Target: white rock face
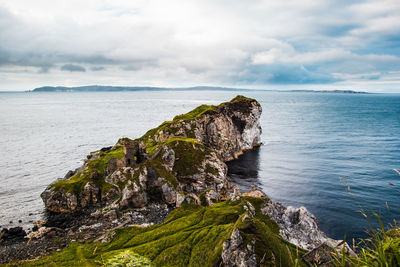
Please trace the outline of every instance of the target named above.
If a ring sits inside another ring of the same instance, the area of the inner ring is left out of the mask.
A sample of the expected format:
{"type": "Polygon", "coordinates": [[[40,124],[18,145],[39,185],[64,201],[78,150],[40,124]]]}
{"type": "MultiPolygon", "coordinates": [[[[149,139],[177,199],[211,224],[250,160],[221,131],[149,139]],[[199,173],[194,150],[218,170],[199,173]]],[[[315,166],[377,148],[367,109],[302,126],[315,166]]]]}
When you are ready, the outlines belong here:
{"type": "MultiPolygon", "coordinates": [[[[74,176],[76,180],[83,179],[75,187],[67,188],[63,186],[49,186],[42,195],[47,211],[67,213],[89,208],[94,205],[99,206],[105,206],[112,205],[124,209],[143,207],[152,199],[177,206],[182,205],[182,196],[177,197],[177,192],[182,191],[186,193],[198,195],[207,190],[213,189],[220,197],[209,195],[209,203],[228,194],[231,186],[227,178],[227,167],[225,162],[236,158],[245,151],[261,144],[260,140],[261,130],[259,120],[262,111],[261,106],[256,100],[238,96],[230,101],[216,106],[201,106],[199,112],[193,111],[183,116],[179,116],[171,122],[167,122],[137,140],[131,140],[127,138],[121,138],[114,147],[104,148],[89,155],[83,167],[67,174],[67,180],[74,176]],[[123,151],[123,156],[107,158],[105,170],[90,167],[89,163],[95,159],[100,159],[104,160],[107,154],[122,147],[123,151]],[[184,143],[184,148],[179,148],[180,143],[184,143]],[[190,158],[195,158],[195,161],[185,160],[190,158]]],[[[197,199],[193,197],[188,199],[197,199]]]]}
{"type": "Polygon", "coordinates": [[[260,144],[261,142],[260,138],[261,134],[261,127],[258,119],[256,122],[256,123],[249,128],[247,128],[243,131],[242,138],[243,142],[241,145],[242,148],[247,150],[250,149],[251,149],[255,146],[260,144]]]}
{"type": "Polygon", "coordinates": [[[323,244],[327,244],[331,247],[335,248],[343,244],[343,240],[335,240],[327,237],[325,233],[320,230],[318,226],[318,222],[315,216],[306,209],[305,207],[295,208],[291,206],[286,207],[280,203],[278,203],[268,200],[264,204],[260,211],[264,214],[268,216],[278,224],[280,228],[280,235],[286,240],[295,245],[307,250],[312,250],[323,244]]]}
{"type": "Polygon", "coordinates": [[[261,142],[260,136],[262,131],[259,120],[262,112],[261,104],[254,100],[239,100],[237,101],[229,102],[216,108],[213,112],[206,113],[195,120],[196,122],[195,134],[198,141],[203,143],[216,151],[222,158],[225,161],[233,160],[243,153],[243,151],[251,149],[255,146],[259,146],[261,142]]]}
{"type": "Polygon", "coordinates": [[[223,250],[221,256],[224,266],[252,267],[258,266],[257,265],[255,250],[255,240],[246,245],[243,244],[243,239],[238,229],[234,229],[229,239],[226,240],[223,244],[223,250]]]}

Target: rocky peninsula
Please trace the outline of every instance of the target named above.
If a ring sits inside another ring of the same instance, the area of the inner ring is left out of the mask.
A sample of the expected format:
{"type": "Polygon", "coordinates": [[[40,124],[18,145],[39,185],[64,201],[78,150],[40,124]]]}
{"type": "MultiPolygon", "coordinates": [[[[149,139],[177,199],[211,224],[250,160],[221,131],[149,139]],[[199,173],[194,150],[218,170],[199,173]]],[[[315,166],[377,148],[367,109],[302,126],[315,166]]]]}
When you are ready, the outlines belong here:
{"type": "Polygon", "coordinates": [[[330,239],[319,229],[316,218],[304,208],[286,207],[271,200],[258,190],[243,193],[228,179],[226,162],[236,159],[245,151],[261,145],[261,129],[259,121],[262,111],[261,106],[256,100],[240,96],[216,106],[202,105],[186,114],[179,115],[136,139],[122,138],[113,147],[106,147],[89,154],[80,168],[69,172],[62,178],[49,185],[41,195],[48,213],[47,220],[35,223],[34,231],[25,237],[20,230],[18,236],[2,231],[0,247],[0,264],[9,262],[9,266],[35,266],[39,265],[72,266],[161,266],[304,266],[308,264],[322,264],[329,261],[334,249],[344,249],[346,253],[353,253],[345,242],[330,239]]]}

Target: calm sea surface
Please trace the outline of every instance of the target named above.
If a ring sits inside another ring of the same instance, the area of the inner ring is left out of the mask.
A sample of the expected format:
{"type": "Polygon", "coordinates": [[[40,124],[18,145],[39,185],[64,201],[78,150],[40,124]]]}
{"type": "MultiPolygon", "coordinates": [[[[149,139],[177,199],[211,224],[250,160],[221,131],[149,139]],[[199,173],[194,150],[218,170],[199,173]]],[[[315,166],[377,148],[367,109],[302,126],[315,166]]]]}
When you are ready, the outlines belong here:
{"type": "MultiPolygon", "coordinates": [[[[261,122],[263,130],[262,139],[264,145],[257,150],[246,154],[241,161],[230,164],[232,178],[244,186],[255,184],[262,188],[268,196],[287,205],[304,206],[316,215],[323,230],[331,237],[340,239],[364,236],[368,223],[359,211],[361,207],[368,211],[381,212],[386,224],[400,216],[400,187],[393,187],[389,183],[400,186],[400,176],[392,170],[400,167],[400,95],[364,95],[268,92],[240,92],[247,96],[256,98],[263,107],[261,122]]],[[[155,92],[45,93],[0,93],[0,226],[5,227],[22,225],[30,228],[30,222],[43,217],[43,206],[40,195],[44,188],[58,177],[63,177],[67,171],[81,165],[81,160],[90,152],[105,146],[111,146],[121,137],[137,138],[150,129],[178,114],[187,112],[201,104],[215,104],[232,99],[238,92],[222,91],[196,91],[192,92],[159,91],[155,92]]]]}

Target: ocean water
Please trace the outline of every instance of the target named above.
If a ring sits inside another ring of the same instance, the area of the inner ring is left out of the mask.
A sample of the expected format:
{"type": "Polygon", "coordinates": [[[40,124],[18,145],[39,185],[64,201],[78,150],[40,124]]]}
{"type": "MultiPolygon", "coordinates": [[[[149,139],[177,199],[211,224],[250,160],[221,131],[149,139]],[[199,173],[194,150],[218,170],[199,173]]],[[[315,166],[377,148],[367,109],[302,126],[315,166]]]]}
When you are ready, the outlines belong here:
{"type": "Polygon", "coordinates": [[[58,177],[63,177],[68,170],[78,167],[87,154],[102,147],[113,145],[121,137],[135,138],[178,114],[187,112],[201,104],[216,104],[229,100],[239,93],[257,99],[263,107],[261,122],[263,130],[261,147],[242,156],[240,160],[229,163],[231,178],[245,188],[252,184],[259,186],[271,199],[293,206],[304,206],[316,216],[322,229],[331,237],[339,239],[364,237],[369,221],[360,213],[361,209],[381,213],[385,223],[390,223],[394,219],[400,219],[400,188],[390,185],[400,186],[400,176],[393,169],[400,167],[400,95],[378,94],[368,94],[364,95],[278,92],[184,91],[137,92],[57,93],[0,93],[0,227],[20,226],[31,227],[30,222],[42,218],[44,208],[39,194],[58,177]]]}

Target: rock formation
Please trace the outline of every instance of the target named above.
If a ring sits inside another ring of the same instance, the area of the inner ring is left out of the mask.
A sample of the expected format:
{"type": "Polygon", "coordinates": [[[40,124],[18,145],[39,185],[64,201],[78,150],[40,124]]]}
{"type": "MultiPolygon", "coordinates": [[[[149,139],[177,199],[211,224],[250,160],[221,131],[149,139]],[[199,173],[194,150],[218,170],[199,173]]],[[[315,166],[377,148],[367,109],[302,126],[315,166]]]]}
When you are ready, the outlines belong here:
{"type": "Polygon", "coordinates": [[[206,201],[211,204],[213,200],[222,199],[227,196],[232,186],[226,176],[227,168],[224,162],[236,158],[244,151],[260,145],[261,128],[259,122],[261,111],[261,106],[256,100],[238,96],[230,101],[216,106],[202,105],[186,114],[177,116],[171,121],[166,121],[158,127],[149,131],[143,136],[137,139],[122,138],[112,147],[105,148],[91,153],[87,158],[83,166],[74,171],[69,171],[65,177],[50,185],[41,195],[47,210],[58,213],[69,213],[95,207],[104,207],[121,210],[144,207],[149,201],[161,201],[173,206],[180,206],[183,201],[200,201],[200,195],[205,192],[206,201]]]}
{"type": "MultiPolygon", "coordinates": [[[[92,238],[94,242],[76,243],[52,256],[29,262],[28,266],[55,264],[59,266],[73,266],[84,262],[88,264],[123,265],[128,262],[135,264],[139,261],[158,266],[295,266],[328,264],[334,251],[343,249],[350,255],[355,256],[346,243],[328,238],[318,227],[316,218],[304,208],[286,207],[269,199],[262,191],[256,190],[243,193],[228,180],[226,161],[236,158],[244,151],[260,145],[260,124],[261,106],[256,100],[238,96],[228,102],[215,106],[204,105],[164,123],[137,139],[122,138],[112,147],[105,147],[88,155],[83,166],[66,174],[64,178],[52,183],[41,195],[47,209],[53,213],[46,222],[37,223],[35,232],[29,234],[28,245],[32,241],[37,247],[54,249],[52,244],[61,236],[73,236],[81,241],[92,238]],[[48,245],[39,247],[43,239],[48,245]],[[133,224],[143,224],[140,226],[125,227],[133,224]],[[144,227],[154,223],[158,224],[151,227],[144,227]],[[48,227],[54,224],[61,227],[48,227]]],[[[9,249],[14,259],[21,259],[11,243],[9,249]]],[[[24,243],[20,251],[30,250],[24,243]]],[[[2,231],[2,235],[8,238],[8,232],[2,231]]],[[[63,242],[68,244],[64,237],[63,242]]]]}

